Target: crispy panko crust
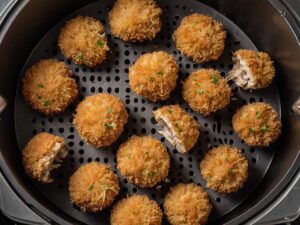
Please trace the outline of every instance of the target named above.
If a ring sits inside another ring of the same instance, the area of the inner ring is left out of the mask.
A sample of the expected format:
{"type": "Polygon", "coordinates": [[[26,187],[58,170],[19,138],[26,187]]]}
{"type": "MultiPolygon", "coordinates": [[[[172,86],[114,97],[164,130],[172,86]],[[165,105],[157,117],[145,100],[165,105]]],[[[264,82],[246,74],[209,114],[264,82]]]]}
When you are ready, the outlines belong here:
{"type": "Polygon", "coordinates": [[[186,101],[193,110],[203,115],[204,116],[208,116],[209,114],[225,107],[230,103],[231,90],[224,78],[222,78],[219,71],[212,69],[201,69],[194,72],[184,81],[182,91],[184,100],[186,101]]]}
{"type": "MultiPolygon", "coordinates": [[[[244,88],[246,89],[250,88],[251,89],[257,89],[264,88],[270,85],[272,81],[275,76],[275,69],[268,53],[262,52],[258,52],[254,50],[241,49],[234,52],[233,57],[233,61],[237,63],[237,60],[242,61],[244,62],[247,68],[252,76],[251,83],[248,88],[244,88]]],[[[238,65],[236,63],[233,69],[234,71],[238,65]]]]}
{"type": "Polygon", "coordinates": [[[108,17],[111,30],[112,34],[117,37],[127,42],[142,42],[146,40],[150,40],[154,39],[156,35],[161,29],[161,21],[160,17],[162,13],[162,11],[158,6],[154,0],[116,0],[115,4],[108,17]]]}
{"type": "Polygon", "coordinates": [[[71,202],[79,207],[83,211],[98,212],[108,207],[112,204],[119,192],[119,182],[117,176],[113,172],[108,165],[95,162],[91,162],[82,166],[70,177],[69,184],[69,193],[71,202]]]}
{"type": "Polygon", "coordinates": [[[105,34],[104,28],[101,22],[93,18],[85,16],[79,16],[70,20],[69,20],[61,30],[58,40],[58,44],[63,54],[66,58],[70,59],[79,65],[85,65],[91,67],[101,63],[106,59],[106,55],[109,50],[106,39],[105,34]]]}
{"type": "Polygon", "coordinates": [[[180,149],[179,152],[183,153],[187,153],[196,143],[200,134],[199,126],[195,119],[183,109],[178,105],[169,105],[156,110],[153,112],[155,119],[160,125],[164,127],[164,131],[159,133],[163,134],[169,141],[169,138],[174,140],[170,141],[173,146],[180,149]],[[167,137],[170,136],[165,134],[171,134],[172,137],[167,137]]]}
{"type": "Polygon", "coordinates": [[[51,170],[59,167],[62,160],[60,160],[67,156],[67,152],[65,146],[65,142],[63,138],[44,132],[36,135],[29,141],[25,147],[22,152],[23,160],[23,164],[26,174],[36,180],[43,183],[49,183],[54,182],[50,175],[51,170]]]}
{"type": "Polygon", "coordinates": [[[278,113],[273,109],[271,105],[264,103],[253,103],[244,106],[238,110],[233,117],[232,122],[233,127],[235,131],[241,139],[245,141],[245,143],[251,146],[268,147],[272,143],[280,136],[281,130],[282,125],[278,113]]]}
{"type": "Polygon", "coordinates": [[[166,195],[164,203],[164,210],[168,220],[172,225],[202,225],[206,223],[210,214],[212,207],[207,194],[202,188],[193,183],[187,184],[181,183],[171,188],[171,191],[166,195]]]}
{"type": "Polygon", "coordinates": [[[130,197],[124,198],[117,203],[113,208],[111,215],[111,224],[114,225],[142,225],[140,224],[147,225],[160,225],[162,221],[162,216],[163,216],[162,212],[160,208],[155,201],[151,200],[145,195],[134,195],[130,197]]]}
{"type": "Polygon", "coordinates": [[[213,19],[212,17],[196,13],[192,14],[183,18],[180,25],[174,33],[173,36],[177,49],[187,56],[192,58],[195,62],[201,63],[213,60],[217,60],[222,54],[224,50],[225,44],[226,33],[223,29],[223,25],[219,22],[213,19]]]}
{"type": "Polygon", "coordinates": [[[108,146],[117,140],[123,131],[128,118],[128,114],[124,104],[121,100],[114,96],[106,93],[102,93],[91,96],[86,97],[77,107],[73,122],[76,128],[82,139],[83,139],[88,143],[98,148],[108,146]]]}
{"type": "Polygon", "coordinates": [[[64,62],[61,62],[55,59],[46,59],[38,62],[31,66],[25,73],[23,80],[23,94],[26,101],[36,110],[40,112],[45,115],[50,115],[60,113],[64,111],[70,103],[76,99],[78,92],[78,88],[77,84],[75,80],[72,76],[72,71],[66,66],[64,62]]]}
{"type": "Polygon", "coordinates": [[[124,143],[120,147],[117,154],[117,167],[120,171],[123,176],[127,178],[129,182],[133,183],[142,187],[152,187],[165,178],[168,174],[169,169],[170,165],[170,158],[166,148],[159,140],[150,136],[146,136],[140,137],[136,136],[132,136],[124,143]]]}
{"type": "Polygon", "coordinates": [[[143,55],[136,61],[134,65],[129,68],[129,84],[133,91],[137,94],[142,96],[151,101],[155,102],[160,100],[164,100],[168,98],[172,90],[176,87],[176,83],[178,76],[178,72],[179,68],[175,59],[172,55],[162,51],[155,51],[157,52],[148,53],[143,55]]]}
{"type": "Polygon", "coordinates": [[[200,165],[200,170],[203,177],[207,183],[207,187],[224,194],[227,194],[238,191],[241,187],[242,188],[248,177],[248,162],[245,157],[241,154],[239,149],[225,145],[223,145],[209,151],[201,162],[200,165]]]}

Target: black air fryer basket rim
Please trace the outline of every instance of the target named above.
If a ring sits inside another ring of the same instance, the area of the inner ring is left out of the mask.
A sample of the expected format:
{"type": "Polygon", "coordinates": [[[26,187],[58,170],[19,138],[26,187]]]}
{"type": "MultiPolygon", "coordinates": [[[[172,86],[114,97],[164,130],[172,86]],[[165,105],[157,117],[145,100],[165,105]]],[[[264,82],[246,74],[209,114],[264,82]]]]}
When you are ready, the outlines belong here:
{"type": "MultiPolygon", "coordinates": [[[[9,168],[5,161],[5,157],[1,151],[0,156],[0,163],[2,169],[6,177],[10,182],[12,186],[15,190],[20,196],[27,204],[32,206],[40,211],[42,215],[45,215],[58,223],[62,224],[66,222],[65,220],[61,218],[62,214],[66,218],[68,218],[65,214],[54,209],[49,210],[48,208],[41,204],[32,197],[29,193],[24,190],[18,180],[14,177],[14,173],[9,168]]],[[[278,185],[263,199],[254,207],[250,209],[246,212],[232,220],[227,224],[232,224],[239,223],[243,221],[258,212],[269,203],[270,203],[273,198],[278,194],[279,194],[293,176],[297,170],[300,162],[299,154],[290,168],[286,175],[278,185]]],[[[10,17],[7,19],[5,24],[3,25],[0,37],[0,45],[5,34],[9,29],[10,26],[13,22],[16,15],[28,4],[29,0],[20,2],[14,10],[10,17]]],[[[69,222],[72,220],[69,217],[69,222]]]]}

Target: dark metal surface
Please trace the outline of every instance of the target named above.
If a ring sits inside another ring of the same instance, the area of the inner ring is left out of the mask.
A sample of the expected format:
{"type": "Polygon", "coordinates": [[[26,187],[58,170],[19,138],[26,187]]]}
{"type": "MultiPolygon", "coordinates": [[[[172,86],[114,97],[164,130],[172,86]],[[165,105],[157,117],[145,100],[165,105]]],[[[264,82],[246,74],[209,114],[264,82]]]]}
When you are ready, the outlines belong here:
{"type": "MultiPolygon", "coordinates": [[[[82,213],[70,204],[67,190],[69,177],[80,165],[94,160],[110,164],[115,171],[119,175],[122,186],[122,192],[119,198],[136,193],[147,194],[161,205],[165,194],[170,187],[180,182],[194,182],[205,187],[205,183],[199,172],[199,162],[208,148],[222,144],[228,144],[240,147],[249,162],[249,178],[244,188],[238,192],[226,197],[207,189],[214,209],[209,221],[214,221],[232,210],[248,197],[259,183],[268,169],[277,147],[273,145],[268,149],[250,148],[244,144],[240,140],[234,133],[231,126],[231,117],[238,107],[249,102],[264,101],[272,104],[275,109],[280,112],[279,96],[275,81],[270,88],[253,92],[245,92],[232,84],[234,95],[231,105],[225,109],[207,118],[203,118],[199,114],[192,113],[201,125],[201,137],[197,146],[189,155],[181,155],[163,138],[156,132],[158,128],[152,117],[152,110],[167,104],[180,104],[190,112],[192,112],[182,100],[180,81],[186,77],[191,72],[202,67],[214,67],[222,71],[223,77],[232,66],[230,53],[240,48],[250,48],[255,49],[254,45],[240,29],[227,19],[216,11],[196,1],[176,1],[170,6],[166,0],[158,1],[164,12],[163,17],[163,26],[162,31],[154,41],[143,44],[128,44],[116,39],[109,34],[106,18],[112,4],[109,0],[90,4],[70,17],[80,14],[92,16],[101,20],[106,26],[111,51],[106,62],[94,69],[77,66],[70,62],[66,61],[72,69],[79,83],[80,89],[80,100],[85,96],[91,95],[100,92],[106,92],[116,95],[124,101],[130,114],[129,122],[120,140],[109,148],[99,150],[85,144],[79,137],[72,124],[72,115],[75,105],[65,113],[56,117],[46,118],[35,112],[24,102],[20,88],[17,94],[15,106],[16,130],[19,147],[23,148],[27,141],[35,134],[42,131],[46,131],[62,136],[66,139],[69,150],[69,156],[62,168],[55,172],[55,183],[48,185],[42,185],[36,184],[40,192],[44,194],[46,198],[63,211],[80,221],[89,224],[93,224],[101,220],[103,225],[108,223],[109,211],[107,210],[99,214],[82,213]],[[115,154],[119,144],[134,134],[144,135],[148,134],[157,137],[168,147],[172,160],[170,173],[168,177],[170,182],[162,183],[151,189],[143,189],[128,183],[115,168],[115,154]],[[210,15],[224,24],[225,30],[229,33],[225,51],[221,59],[213,63],[197,64],[182,56],[175,48],[171,37],[173,32],[179,24],[182,17],[193,12],[198,12],[210,15]],[[176,89],[168,100],[159,104],[153,104],[132,93],[128,85],[128,68],[141,54],[156,50],[164,50],[175,55],[180,67],[180,80],[176,89]]],[[[62,21],[43,38],[33,51],[25,65],[25,69],[40,59],[53,57],[63,60],[56,43],[58,32],[65,21],[62,21]]]]}
{"type": "MultiPolygon", "coordinates": [[[[283,133],[279,144],[279,148],[265,177],[248,200],[213,224],[242,224],[250,217],[256,214],[275,199],[282,191],[292,178],[299,167],[300,162],[299,151],[299,135],[300,121],[290,110],[292,105],[299,95],[300,91],[299,60],[300,50],[295,34],[296,30],[291,29],[290,23],[281,12],[280,8],[273,4],[273,0],[266,1],[256,0],[242,0],[238,1],[232,0],[202,0],[225,14],[239,25],[255,43],[260,50],[269,51],[276,63],[276,70],[283,76],[278,76],[279,80],[280,95],[283,100],[282,105],[283,133]]],[[[31,0],[22,0],[17,6],[0,31],[0,56],[1,60],[0,73],[0,79],[6,82],[0,82],[0,91],[8,101],[8,106],[1,117],[0,122],[0,165],[7,179],[12,185],[15,190],[28,205],[37,212],[46,216],[50,220],[59,224],[79,224],[77,222],[53,205],[40,193],[36,189],[24,174],[21,166],[19,152],[16,143],[14,130],[12,126],[13,120],[13,107],[14,95],[19,74],[22,67],[31,50],[45,33],[64,16],[93,0],[78,0],[73,2],[58,0],[47,1],[31,0]]]]}

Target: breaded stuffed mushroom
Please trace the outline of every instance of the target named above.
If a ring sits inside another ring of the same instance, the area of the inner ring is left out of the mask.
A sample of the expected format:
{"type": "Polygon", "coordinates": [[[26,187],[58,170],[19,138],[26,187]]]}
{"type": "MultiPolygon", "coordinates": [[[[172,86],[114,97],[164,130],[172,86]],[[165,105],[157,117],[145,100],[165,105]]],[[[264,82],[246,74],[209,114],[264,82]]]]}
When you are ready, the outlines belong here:
{"type": "Polygon", "coordinates": [[[200,134],[199,130],[199,126],[195,119],[179,106],[177,105],[172,105],[168,106],[165,106],[161,108],[156,110],[153,112],[155,120],[157,121],[159,125],[163,127],[163,131],[158,132],[163,135],[180,153],[187,153],[196,143],[200,134]]]}
{"type": "Polygon", "coordinates": [[[135,63],[134,65],[129,68],[129,84],[132,90],[137,94],[142,96],[147,99],[151,101],[156,102],[160,100],[164,100],[168,98],[172,90],[176,87],[176,83],[178,76],[178,66],[176,61],[174,57],[166,52],[160,51],[154,52],[142,55],[135,63]]]}
{"type": "Polygon", "coordinates": [[[157,203],[144,195],[133,195],[133,196],[125,198],[118,202],[113,208],[111,215],[111,225],[139,225],[143,224],[152,225],[160,225],[162,221],[162,217],[163,215],[161,210],[157,203]]]}
{"type": "Polygon", "coordinates": [[[63,138],[44,132],[36,135],[29,141],[25,147],[22,152],[23,165],[25,169],[26,174],[36,180],[43,183],[50,183],[54,181],[51,177],[51,171],[55,169],[60,167],[63,160],[67,155],[67,151],[65,147],[65,142],[63,138]]]}
{"type": "Polygon", "coordinates": [[[117,167],[120,171],[123,176],[126,177],[129,182],[133,183],[142,187],[152,187],[162,180],[167,177],[170,165],[170,158],[166,148],[159,140],[150,136],[145,136],[141,137],[137,136],[132,136],[124,143],[120,147],[117,153],[117,167]]]}
{"type": "Polygon", "coordinates": [[[85,65],[91,67],[95,66],[101,63],[106,59],[106,55],[109,50],[105,33],[104,28],[101,22],[93,18],[85,16],[79,16],[70,20],[69,20],[61,30],[59,36],[58,40],[58,44],[64,56],[79,65],[85,65]]]}
{"type": "Polygon", "coordinates": [[[226,33],[223,28],[223,25],[209,16],[196,13],[192,14],[183,18],[180,25],[174,33],[173,36],[177,49],[183,54],[191,58],[196,62],[201,63],[213,60],[217,60],[222,54],[224,50],[225,44],[226,33]]]}
{"type": "Polygon", "coordinates": [[[121,100],[114,96],[106,93],[102,93],[91,96],[86,97],[77,107],[73,122],[76,128],[82,139],[83,139],[88,143],[98,148],[108,146],[117,140],[123,131],[128,118],[128,114],[124,104],[121,100]]]}
{"type": "Polygon", "coordinates": [[[229,73],[226,79],[229,80],[233,80],[237,85],[246,90],[249,89],[259,89],[264,88],[270,85],[272,81],[275,76],[275,69],[268,53],[255,51],[255,50],[240,49],[233,53],[233,57],[234,67],[229,73]]]}
{"type": "Polygon", "coordinates": [[[69,184],[69,192],[71,203],[76,205],[83,211],[94,212],[98,212],[108,207],[112,204],[119,192],[119,182],[117,176],[113,172],[108,165],[95,162],[91,162],[82,166],[70,177],[69,184]]]}
{"type": "Polygon", "coordinates": [[[181,183],[171,188],[170,192],[166,195],[164,203],[164,210],[168,220],[172,225],[204,225],[207,221],[210,213],[212,209],[212,206],[209,200],[208,195],[202,188],[193,183],[187,184],[181,183]]]}
{"type": "Polygon", "coordinates": [[[206,182],[207,187],[211,189],[220,193],[227,194],[235,192],[242,188],[248,177],[248,162],[245,157],[241,154],[239,149],[225,145],[223,145],[209,151],[201,162],[200,165],[200,170],[202,175],[206,182]]]}
{"type": "Polygon", "coordinates": [[[267,147],[276,140],[279,136],[281,132],[281,127],[282,127],[279,115],[272,107],[271,105],[264,103],[254,103],[244,106],[237,111],[233,117],[232,122],[233,127],[235,131],[242,140],[247,144],[251,146],[267,147]]]}
{"type": "Polygon", "coordinates": [[[78,92],[78,87],[76,82],[72,75],[72,71],[68,68],[64,62],[61,62],[55,59],[45,59],[33,64],[30,68],[26,70],[23,80],[23,95],[27,103],[35,109],[45,115],[50,115],[60,113],[64,111],[68,106],[72,102],[76,99],[78,92]]]}
{"type": "Polygon", "coordinates": [[[194,111],[199,113],[204,116],[208,116],[209,114],[225,107],[230,103],[231,90],[224,78],[222,78],[219,71],[212,69],[201,69],[194,72],[184,81],[183,86],[182,94],[184,99],[194,111]]]}
{"type": "Polygon", "coordinates": [[[155,38],[156,34],[160,31],[161,27],[161,21],[160,17],[162,13],[162,11],[158,6],[155,0],[117,0],[115,3],[113,8],[110,12],[108,17],[109,19],[109,24],[111,29],[111,33],[115,36],[127,42],[142,42],[146,40],[151,40],[155,38]]]}

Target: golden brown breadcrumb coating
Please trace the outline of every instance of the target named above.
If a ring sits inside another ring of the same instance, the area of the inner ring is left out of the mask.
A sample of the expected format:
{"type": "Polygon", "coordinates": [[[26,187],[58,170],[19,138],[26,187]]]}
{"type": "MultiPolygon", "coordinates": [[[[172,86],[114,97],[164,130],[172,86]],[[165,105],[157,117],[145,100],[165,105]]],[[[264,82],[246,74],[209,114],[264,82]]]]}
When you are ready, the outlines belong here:
{"type": "Polygon", "coordinates": [[[184,81],[183,86],[183,92],[182,90],[184,100],[186,101],[193,110],[207,117],[209,114],[225,107],[230,103],[231,90],[224,78],[222,78],[219,71],[212,69],[201,69],[192,73],[191,73],[189,77],[184,81]]]}
{"type": "Polygon", "coordinates": [[[124,104],[121,100],[114,96],[106,93],[102,93],[91,96],[86,97],[77,107],[73,122],[76,128],[82,139],[83,139],[88,143],[96,147],[101,147],[108,146],[115,142],[124,130],[124,126],[127,122],[128,114],[124,104]]]}
{"type": "Polygon", "coordinates": [[[63,160],[67,155],[67,151],[65,147],[65,142],[63,138],[44,132],[36,135],[29,141],[25,147],[22,152],[23,160],[23,164],[26,174],[34,179],[38,180],[40,182],[45,183],[49,183],[54,182],[50,175],[50,172],[54,169],[59,167],[63,160]]]}
{"type": "Polygon", "coordinates": [[[224,50],[225,43],[226,33],[223,29],[223,25],[209,16],[196,13],[192,14],[183,18],[180,25],[174,33],[173,36],[177,49],[183,54],[187,56],[192,58],[195,62],[201,63],[213,60],[217,60],[222,54],[224,50]]]}
{"type": "Polygon", "coordinates": [[[238,110],[233,117],[232,122],[233,127],[235,131],[241,139],[245,141],[246,144],[253,146],[267,147],[276,140],[279,136],[281,132],[281,127],[282,127],[279,115],[277,113],[272,107],[271,105],[264,103],[253,103],[244,106],[238,110]]]}
{"type": "Polygon", "coordinates": [[[155,119],[158,123],[160,125],[164,128],[160,133],[166,137],[169,141],[179,152],[183,153],[187,153],[196,143],[200,134],[199,130],[199,126],[195,119],[190,115],[183,109],[178,105],[169,105],[156,110],[153,112],[155,119]]]}
{"type": "Polygon", "coordinates": [[[233,57],[234,65],[233,69],[229,73],[226,79],[229,80],[234,80],[236,84],[244,89],[257,89],[264,88],[270,85],[272,81],[275,76],[275,69],[271,60],[268,53],[255,51],[255,50],[240,49],[234,52],[233,57]]]}
{"type": "Polygon", "coordinates": [[[125,198],[119,201],[113,208],[111,215],[111,224],[114,225],[160,225],[162,221],[162,216],[163,216],[162,212],[160,208],[155,201],[151,200],[145,195],[133,195],[133,196],[125,198]]]}
{"type": "Polygon", "coordinates": [[[200,165],[200,170],[203,177],[206,181],[207,187],[212,189],[215,191],[226,194],[238,191],[241,187],[242,188],[247,179],[248,175],[248,162],[245,157],[241,154],[239,149],[225,145],[223,145],[209,151],[201,162],[200,165]]]}
{"type": "Polygon", "coordinates": [[[134,42],[142,42],[146,40],[151,40],[155,38],[156,34],[160,31],[161,27],[161,21],[160,17],[162,13],[162,11],[158,6],[154,0],[117,0],[115,3],[113,8],[110,12],[108,17],[111,30],[112,34],[117,37],[125,41],[134,42]]]}
{"type": "Polygon", "coordinates": [[[69,184],[69,193],[71,202],[79,207],[83,211],[98,212],[110,206],[113,202],[118,194],[120,188],[117,176],[113,172],[108,165],[95,162],[91,162],[82,166],[70,177],[69,184]]]}
{"type": "Polygon", "coordinates": [[[78,88],[75,80],[72,76],[72,71],[66,66],[64,62],[61,62],[55,59],[44,59],[34,64],[28,69],[26,71],[23,80],[23,94],[26,101],[36,110],[40,112],[45,115],[50,115],[60,113],[64,111],[70,103],[74,101],[78,93],[78,88]]]}
{"type": "Polygon", "coordinates": [[[172,225],[202,225],[206,223],[210,214],[212,207],[207,194],[202,188],[193,183],[187,184],[181,183],[171,188],[170,192],[166,195],[164,203],[164,210],[168,220],[172,225]]]}
{"type": "Polygon", "coordinates": [[[176,61],[174,57],[166,52],[160,51],[154,52],[142,55],[135,63],[134,65],[129,68],[129,84],[132,90],[137,94],[142,96],[151,101],[155,102],[160,100],[164,100],[168,98],[172,90],[176,87],[176,83],[178,76],[178,66],[176,61]]]}
{"type": "Polygon", "coordinates": [[[120,146],[117,155],[117,167],[120,171],[123,176],[127,178],[129,182],[133,183],[142,187],[152,187],[165,178],[168,174],[169,169],[170,165],[170,158],[167,151],[166,147],[158,140],[150,136],[145,136],[141,137],[137,136],[132,136],[124,143],[120,146]]]}
{"type": "Polygon", "coordinates": [[[83,16],[78,16],[70,20],[69,20],[61,30],[58,40],[58,44],[63,54],[66,58],[70,59],[79,65],[85,65],[91,67],[101,63],[106,59],[106,55],[109,50],[106,39],[105,34],[104,28],[101,22],[91,17],[83,16]]]}

